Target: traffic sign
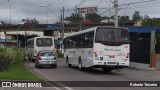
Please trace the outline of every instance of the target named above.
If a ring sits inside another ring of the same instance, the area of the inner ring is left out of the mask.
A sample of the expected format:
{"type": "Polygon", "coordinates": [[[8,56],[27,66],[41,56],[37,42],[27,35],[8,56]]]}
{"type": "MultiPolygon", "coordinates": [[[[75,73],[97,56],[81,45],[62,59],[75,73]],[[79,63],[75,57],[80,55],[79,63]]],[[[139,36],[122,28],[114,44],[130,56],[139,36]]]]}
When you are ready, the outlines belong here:
{"type": "Polygon", "coordinates": [[[57,40],[59,37],[59,31],[54,31],[54,38],[57,40]]]}
{"type": "Polygon", "coordinates": [[[97,7],[86,7],[82,8],[78,8],[79,13],[94,13],[98,11],[97,7]]]}

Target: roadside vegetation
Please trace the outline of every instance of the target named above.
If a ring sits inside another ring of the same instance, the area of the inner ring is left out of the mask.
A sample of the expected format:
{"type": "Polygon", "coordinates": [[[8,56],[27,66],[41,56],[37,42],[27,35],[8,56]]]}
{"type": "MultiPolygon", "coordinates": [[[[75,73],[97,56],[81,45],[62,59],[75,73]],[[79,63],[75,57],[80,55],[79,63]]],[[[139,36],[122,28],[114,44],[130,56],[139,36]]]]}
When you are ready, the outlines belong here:
{"type": "Polygon", "coordinates": [[[61,52],[57,52],[57,57],[60,58],[64,58],[64,56],[61,52]]]}
{"type": "Polygon", "coordinates": [[[23,49],[11,48],[0,48],[0,79],[7,80],[41,80],[40,78],[33,74],[29,71],[26,69],[25,64],[24,58],[25,56],[25,51],[23,49]]]}
{"type": "Polygon", "coordinates": [[[25,66],[24,64],[26,63],[22,62],[19,62],[21,63],[11,65],[9,69],[9,70],[2,72],[0,72],[0,79],[5,80],[42,80],[42,79],[38,77],[29,71],[28,70],[25,66]]]}

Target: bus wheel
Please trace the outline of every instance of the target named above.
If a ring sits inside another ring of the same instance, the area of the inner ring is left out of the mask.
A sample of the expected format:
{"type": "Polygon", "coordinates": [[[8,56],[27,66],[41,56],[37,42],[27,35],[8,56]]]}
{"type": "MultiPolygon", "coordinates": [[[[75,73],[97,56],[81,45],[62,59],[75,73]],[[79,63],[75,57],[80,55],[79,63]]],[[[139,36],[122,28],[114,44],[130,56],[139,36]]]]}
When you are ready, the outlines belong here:
{"type": "Polygon", "coordinates": [[[73,65],[69,64],[68,55],[66,58],[66,65],[67,63],[68,67],[73,67],[71,66],[73,65]]]}
{"type": "Polygon", "coordinates": [[[103,70],[104,71],[102,72],[111,73],[113,68],[107,67],[102,68],[103,70]]]}
{"type": "Polygon", "coordinates": [[[82,66],[82,61],[80,59],[79,62],[78,66],[79,70],[83,71],[84,69],[83,64],[82,66]]]}

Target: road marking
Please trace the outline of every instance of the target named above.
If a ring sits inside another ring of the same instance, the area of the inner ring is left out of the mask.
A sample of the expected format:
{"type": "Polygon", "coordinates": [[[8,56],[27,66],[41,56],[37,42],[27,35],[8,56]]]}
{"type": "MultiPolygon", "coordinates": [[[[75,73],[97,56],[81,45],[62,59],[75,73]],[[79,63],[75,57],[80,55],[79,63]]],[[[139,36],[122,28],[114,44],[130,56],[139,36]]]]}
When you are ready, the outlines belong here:
{"type": "Polygon", "coordinates": [[[75,90],[62,84],[57,82],[54,82],[57,84],[68,90],[75,90]]]}
{"type": "MultiPolygon", "coordinates": [[[[37,75],[42,78],[49,81],[50,80],[46,78],[33,69],[31,69],[31,65],[32,67],[31,63],[26,63],[29,64],[29,69],[28,67],[29,70],[37,75]]],[[[53,82],[65,89],[70,90],[75,90],[62,84],[54,81],[53,82]]],[[[56,87],[50,83],[46,81],[45,82],[53,87],[58,90],[63,90],[61,89],[57,87],[56,87]]],[[[26,66],[27,66],[27,65],[26,64],[26,66]]]]}
{"type": "Polygon", "coordinates": [[[46,80],[45,82],[54,88],[58,90],[62,90],[60,88],[56,87],[48,82],[46,80]]]}
{"type": "MultiPolygon", "coordinates": [[[[54,81],[52,81],[63,88],[65,88],[67,90],[75,90],[62,84],[54,81]]],[[[45,82],[54,87],[55,87],[55,86],[46,81],[45,82]]],[[[57,88],[57,87],[56,86],[56,88],[57,88]]],[[[58,87],[58,89],[59,89],[59,88],[58,87]]],[[[60,88],[60,90],[61,90],[61,89],[60,88]]]]}

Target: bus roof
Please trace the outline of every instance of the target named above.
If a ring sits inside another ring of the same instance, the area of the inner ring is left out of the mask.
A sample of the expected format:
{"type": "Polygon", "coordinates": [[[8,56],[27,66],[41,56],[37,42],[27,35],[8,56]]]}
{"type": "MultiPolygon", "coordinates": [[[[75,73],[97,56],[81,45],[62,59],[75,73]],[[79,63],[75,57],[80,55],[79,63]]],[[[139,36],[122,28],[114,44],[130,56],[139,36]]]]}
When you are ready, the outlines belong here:
{"type": "Polygon", "coordinates": [[[114,28],[126,29],[128,28],[119,27],[107,26],[95,26],[97,27],[88,28],[88,29],[76,32],[70,35],[66,36],[66,38],[69,37],[73,36],[84,33],[96,30],[97,28],[101,27],[114,28]]]}
{"type": "Polygon", "coordinates": [[[33,40],[37,38],[55,38],[52,36],[43,36],[39,37],[34,37],[27,40],[28,41],[33,40]]]}

